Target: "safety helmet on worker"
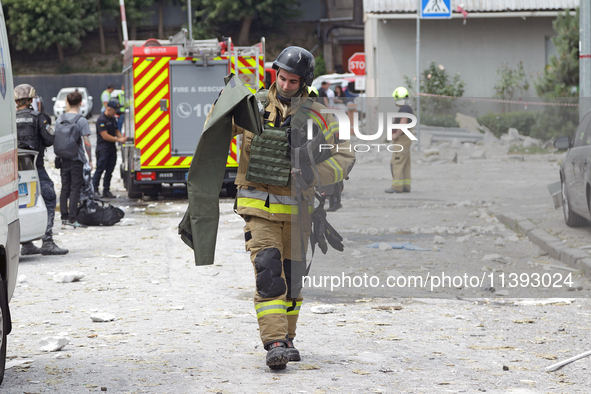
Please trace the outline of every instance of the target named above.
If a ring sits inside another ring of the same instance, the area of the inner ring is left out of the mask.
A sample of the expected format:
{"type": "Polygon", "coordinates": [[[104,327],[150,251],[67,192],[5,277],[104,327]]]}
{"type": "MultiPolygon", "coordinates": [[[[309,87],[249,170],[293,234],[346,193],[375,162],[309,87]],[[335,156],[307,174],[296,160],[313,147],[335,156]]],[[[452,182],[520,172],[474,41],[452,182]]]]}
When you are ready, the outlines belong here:
{"type": "Polygon", "coordinates": [[[19,84],[21,85],[17,85],[14,89],[14,95],[15,100],[26,99],[32,99],[36,97],[36,93],[35,88],[28,84],[19,84]]]}
{"type": "Polygon", "coordinates": [[[282,69],[302,77],[304,83],[309,86],[311,85],[314,77],[315,63],[315,58],[310,52],[303,48],[295,46],[291,46],[284,49],[273,63],[272,68],[276,70],[282,69]]]}
{"type": "Polygon", "coordinates": [[[398,100],[399,99],[407,98],[409,97],[409,93],[407,89],[404,87],[398,87],[393,91],[392,96],[393,97],[398,100]]]}

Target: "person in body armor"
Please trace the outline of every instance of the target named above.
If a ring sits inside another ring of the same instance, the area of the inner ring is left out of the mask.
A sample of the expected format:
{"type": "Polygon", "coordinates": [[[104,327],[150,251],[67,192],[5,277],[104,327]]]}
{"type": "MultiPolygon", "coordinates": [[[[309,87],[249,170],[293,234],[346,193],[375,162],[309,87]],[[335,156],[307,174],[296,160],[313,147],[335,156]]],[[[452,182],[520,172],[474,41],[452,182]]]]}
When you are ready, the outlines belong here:
{"type": "MultiPolygon", "coordinates": [[[[262,343],[267,351],[266,364],[272,369],[283,369],[289,361],[299,361],[301,357],[293,342],[296,335],[296,326],[302,301],[302,276],[306,275],[305,251],[307,247],[307,239],[310,235],[314,196],[314,186],[338,183],[346,177],[354,162],[354,154],[348,141],[343,142],[336,150],[335,134],[338,130],[338,124],[332,114],[321,114],[325,121],[320,123],[317,132],[327,144],[333,144],[333,149],[324,151],[326,155],[311,163],[306,153],[294,161],[295,135],[305,128],[298,111],[309,110],[307,117],[313,112],[320,113],[324,106],[306,98],[317,95],[309,90],[314,74],[315,60],[312,54],[303,48],[293,46],[284,49],[273,63],[278,78],[267,91],[261,90],[256,95],[263,120],[264,130],[261,136],[233,125],[233,134],[244,134],[237,176],[235,180],[237,187],[237,213],[245,219],[244,233],[246,249],[250,254],[256,277],[256,291],[254,300],[262,343]],[[267,145],[286,138],[290,145],[284,144],[286,151],[279,152],[280,148],[264,149],[267,145]],[[278,157],[286,158],[287,164],[267,165],[278,157]],[[303,103],[297,108],[292,108],[292,98],[301,98],[303,103]],[[297,189],[304,200],[298,199],[297,189]]],[[[301,152],[296,149],[296,156],[301,152]]]]}
{"type": "Polygon", "coordinates": [[[38,152],[36,163],[42,195],[47,209],[48,218],[46,231],[42,239],[42,247],[38,248],[31,242],[23,243],[21,250],[21,255],[41,254],[46,255],[60,255],[67,254],[69,250],[58,247],[53,240],[53,228],[56,204],[56,195],[53,183],[46,171],[44,165],[44,155],[46,147],[52,146],[54,141],[54,132],[51,126],[51,118],[47,114],[35,111],[31,107],[32,100],[36,95],[35,90],[31,85],[22,84],[15,87],[14,91],[17,108],[16,116],[18,147],[22,149],[30,149],[38,152]]]}
{"type": "MultiPolygon", "coordinates": [[[[404,148],[399,152],[394,152],[391,158],[391,165],[392,183],[390,188],[385,190],[386,193],[402,193],[410,192],[411,186],[411,155],[410,153],[412,141],[401,129],[397,129],[393,134],[392,141],[399,144],[404,148]]],[[[395,102],[399,108],[399,112],[413,114],[413,111],[408,100],[409,94],[407,89],[403,87],[398,87],[392,94],[396,101],[395,102]]],[[[395,124],[404,124],[409,122],[409,118],[395,118],[395,124]]]]}

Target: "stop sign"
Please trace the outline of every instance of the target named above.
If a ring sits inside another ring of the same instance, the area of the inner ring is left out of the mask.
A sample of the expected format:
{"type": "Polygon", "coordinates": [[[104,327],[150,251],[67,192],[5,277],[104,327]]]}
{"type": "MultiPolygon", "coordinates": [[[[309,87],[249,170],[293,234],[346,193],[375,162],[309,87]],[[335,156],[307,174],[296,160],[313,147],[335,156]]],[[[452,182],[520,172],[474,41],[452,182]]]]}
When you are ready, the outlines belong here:
{"type": "Polygon", "coordinates": [[[358,53],[355,53],[349,58],[348,63],[348,67],[350,72],[355,74],[356,75],[365,75],[365,54],[361,52],[356,52],[358,53]]]}

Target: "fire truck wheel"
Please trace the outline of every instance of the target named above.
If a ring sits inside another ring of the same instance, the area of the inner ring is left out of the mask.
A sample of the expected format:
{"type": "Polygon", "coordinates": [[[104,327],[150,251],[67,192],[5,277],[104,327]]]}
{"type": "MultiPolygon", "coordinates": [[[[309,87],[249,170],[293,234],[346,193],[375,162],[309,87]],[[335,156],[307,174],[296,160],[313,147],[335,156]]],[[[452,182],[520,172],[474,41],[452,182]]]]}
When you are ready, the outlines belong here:
{"type": "Polygon", "coordinates": [[[128,193],[128,197],[131,199],[138,199],[142,197],[142,192],[139,191],[134,188],[133,176],[131,172],[127,172],[125,179],[127,180],[127,184],[126,186],[128,193]]]}

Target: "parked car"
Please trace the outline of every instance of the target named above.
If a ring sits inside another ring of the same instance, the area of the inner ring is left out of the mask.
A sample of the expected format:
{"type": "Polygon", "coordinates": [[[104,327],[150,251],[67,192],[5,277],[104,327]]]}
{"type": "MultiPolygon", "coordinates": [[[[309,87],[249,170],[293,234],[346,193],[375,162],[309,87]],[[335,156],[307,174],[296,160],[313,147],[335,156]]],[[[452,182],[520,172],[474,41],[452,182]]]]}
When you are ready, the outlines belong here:
{"type": "Polygon", "coordinates": [[[93,97],[89,95],[87,89],[84,87],[69,87],[67,88],[63,88],[59,91],[57,96],[52,98],[53,103],[54,101],[53,111],[56,118],[65,112],[66,104],[66,98],[68,94],[78,90],[82,94],[82,101],[80,109],[80,114],[88,119],[92,116],[93,101],[93,97]]]}
{"type": "Polygon", "coordinates": [[[334,91],[336,87],[340,85],[343,89],[343,92],[347,90],[350,82],[354,83],[355,79],[355,74],[350,73],[340,74],[334,73],[336,74],[328,74],[320,76],[314,79],[311,85],[317,89],[320,89],[322,82],[326,81],[330,83],[329,88],[334,91]]]}
{"type": "Polygon", "coordinates": [[[47,210],[43,198],[41,197],[40,190],[39,176],[35,164],[37,152],[32,150],[18,149],[18,196],[20,227],[20,242],[23,243],[40,239],[45,233],[47,222],[47,210]]]}
{"type": "Polygon", "coordinates": [[[554,142],[554,146],[559,149],[567,149],[566,156],[560,167],[561,194],[564,216],[566,224],[571,227],[577,227],[589,224],[589,220],[591,220],[591,160],[591,112],[588,112],[583,118],[572,141],[568,136],[564,136],[557,138],[554,142]]]}

